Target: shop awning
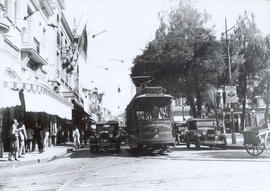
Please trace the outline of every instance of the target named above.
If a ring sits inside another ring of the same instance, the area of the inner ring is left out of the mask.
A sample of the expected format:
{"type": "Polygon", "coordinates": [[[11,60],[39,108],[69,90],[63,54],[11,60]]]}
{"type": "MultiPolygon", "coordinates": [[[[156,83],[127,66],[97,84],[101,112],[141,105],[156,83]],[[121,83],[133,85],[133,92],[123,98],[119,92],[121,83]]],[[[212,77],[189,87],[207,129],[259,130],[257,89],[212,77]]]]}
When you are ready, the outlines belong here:
{"type": "Polygon", "coordinates": [[[19,105],[21,105],[20,98],[19,100],[19,95],[18,91],[10,89],[11,88],[6,88],[0,87],[0,108],[11,107],[19,105]]]}
{"type": "Polygon", "coordinates": [[[17,105],[21,105],[19,93],[19,89],[24,89],[23,93],[25,102],[25,110],[28,112],[45,112],[52,115],[57,115],[62,118],[66,118],[67,119],[72,120],[72,114],[73,104],[59,95],[54,92],[48,87],[40,83],[35,83],[27,82],[12,80],[0,80],[0,108],[8,107],[12,107],[17,105]]]}
{"type": "Polygon", "coordinates": [[[73,99],[72,102],[74,105],[73,114],[75,118],[78,118],[74,120],[76,120],[81,119],[79,120],[84,119],[88,119],[92,121],[95,121],[89,113],[88,113],[84,110],[84,106],[80,103],[77,101],[73,99]]]}
{"type": "Polygon", "coordinates": [[[72,113],[73,105],[65,102],[66,101],[60,100],[64,98],[56,97],[57,96],[52,97],[52,96],[40,93],[33,93],[25,91],[24,93],[26,109],[27,112],[45,112],[52,115],[57,115],[62,118],[65,118],[71,120],[72,118],[72,113]]]}

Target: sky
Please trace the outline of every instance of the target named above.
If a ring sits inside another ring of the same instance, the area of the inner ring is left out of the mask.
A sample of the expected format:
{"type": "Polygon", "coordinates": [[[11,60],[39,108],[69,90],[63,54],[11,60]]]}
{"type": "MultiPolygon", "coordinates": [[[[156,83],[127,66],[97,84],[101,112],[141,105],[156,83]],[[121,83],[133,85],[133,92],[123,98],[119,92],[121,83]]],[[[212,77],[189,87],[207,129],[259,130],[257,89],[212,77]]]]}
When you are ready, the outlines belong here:
{"type": "MultiPolygon", "coordinates": [[[[86,88],[91,89],[97,87],[99,91],[104,93],[103,102],[103,107],[107,107],[115,115],[123,113],[127,105],[135,94],[135,88],[130,79],[130,69],[132,66],[132,62],[136,55],[140,55],[148,42],[154,39],[155,32],[159,25],[159,21],[158,16],[159,12],[169,11],[173,7],[178,6],[179,0],[66,0],[66,6],[65,15],[72,28],[74,19],[76,17],[76,23],[82,26],[87,22],[88,42],[88,49],[87,64],[80,65],[81,85],[86,88]],[[92,35],[101,33],[93,38],[92,35]],[[117,91],[120,87],[120,92],[117,91]]],[[[200,11],[206,11],[210,14],[212,18],[209,24],[214,27],[218,37],[225,30],[224,23],[225,18],[227,18],[228,28],[234,25],[238,16],[246,10],[254,13],[257,26],[264,35],[270,34],[270,26],[269,22],[270,14],[270,0],[187,0],[200,11]]]]}

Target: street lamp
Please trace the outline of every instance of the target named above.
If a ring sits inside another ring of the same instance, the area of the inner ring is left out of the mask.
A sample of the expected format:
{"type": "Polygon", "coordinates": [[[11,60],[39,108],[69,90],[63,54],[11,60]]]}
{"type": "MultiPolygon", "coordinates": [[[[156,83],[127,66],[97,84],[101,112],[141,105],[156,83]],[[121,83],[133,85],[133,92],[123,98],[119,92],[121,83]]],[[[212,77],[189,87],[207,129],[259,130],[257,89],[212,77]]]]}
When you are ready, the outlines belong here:
{"type": "Polygon", "coordinates": [[[124,63],[124,60],[112,58],[110,58],[110,60],[119,62],[124,63]]]}
{"type": "Polygon", "coordinates": [[[96,67],[106,70],[109,70],[107,67],[99,66],[96,67]]]}
{"type": "Polygon", "coordinates": [[[100,32],[93,35],[92,34],[92,38],[94,38],[99,35],[103,33],[107,32],[107,30],[104,30],[100,32]]]}
{"type": "Polygon", "coordinates": [[[229,82],[231,86],[232,84],[232,77],[231,70],[230,55],[229,45],[228,36],[228,31],[229,31],[234,28],[234,26],[229,29],[227,29],[227,21],[225,17],[225,33],[224,31],[226,39],[227,51],[227,60],[228,64],[229,76],[229,82]]]}

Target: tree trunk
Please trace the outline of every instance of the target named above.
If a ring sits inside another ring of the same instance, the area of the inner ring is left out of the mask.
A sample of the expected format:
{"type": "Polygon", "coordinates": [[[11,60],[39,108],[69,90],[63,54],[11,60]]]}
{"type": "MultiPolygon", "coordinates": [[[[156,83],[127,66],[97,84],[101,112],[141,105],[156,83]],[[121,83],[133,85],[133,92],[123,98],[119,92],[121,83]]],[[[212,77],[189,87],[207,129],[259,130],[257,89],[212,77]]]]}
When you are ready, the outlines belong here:
{"type": "Polygon", "coordinates": [[[197,109],[197,117],[201,117],[202,115],[202,101],[200,89],[198,84],[197,83],[196,95],[197,99],[196,103],[197,109]]]}
{"type": "Polygon", "coordinates": [[[268,128],[268,121],[269,107],[269,102],[270,88],[270,81],[268,76],[267,83],[267,92],[265,102],[266,102],[265,117],[266,128],[268,128]]]}
{"type": "Polygon", "coordinates": [[[196,117],[197,117],[197,114],[195,104],[194,99],[190,92],[187,92],[187,100],[189,104],[191,109],[190,114],[191,116],[196,117]]]}

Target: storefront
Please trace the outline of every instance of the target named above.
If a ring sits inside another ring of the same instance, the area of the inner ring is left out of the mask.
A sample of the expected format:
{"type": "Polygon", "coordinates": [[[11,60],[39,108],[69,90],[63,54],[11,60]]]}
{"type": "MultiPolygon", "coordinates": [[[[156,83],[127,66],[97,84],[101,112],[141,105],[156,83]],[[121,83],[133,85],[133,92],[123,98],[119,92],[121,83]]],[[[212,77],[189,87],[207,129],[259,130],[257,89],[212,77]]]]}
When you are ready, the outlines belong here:
{"type": "Polygon", "coordinates": [[[26,128],[32,127],[34,130],[39,124],[43,129],[48,129],[52,137],[55,130],[57,134],[61,134],[59,141],[63,141],[63,137],[69,137],[66,134],[62,136],[62,132],[66,132],[62,129],[70,128],[71,124],[73,104],[56,94],[43,84],[11,80],[0,80],[0,113],[1,121],[0,128],[1,138],[0,143],[6,152],[9,148],[9,142],[8,137],[9,129],[11,125],[11,121],[15,118],[24,121],[26,128]]]}
{"type": "Polygon", "coordinates": [[[80,132],[81,138],[81,142],[83,141],[87,141],[85,140],[88,139],[90,130],[92,124],[94,124],[95,120],[93,119],[91,115],[86,112],[85,111],[83,105],[78,102],[79,101],[73,100],[72,101],[73,105],[74,103],[74,108],[72,111],[72,120],[74,125],[77,126],[80,132]]]}

